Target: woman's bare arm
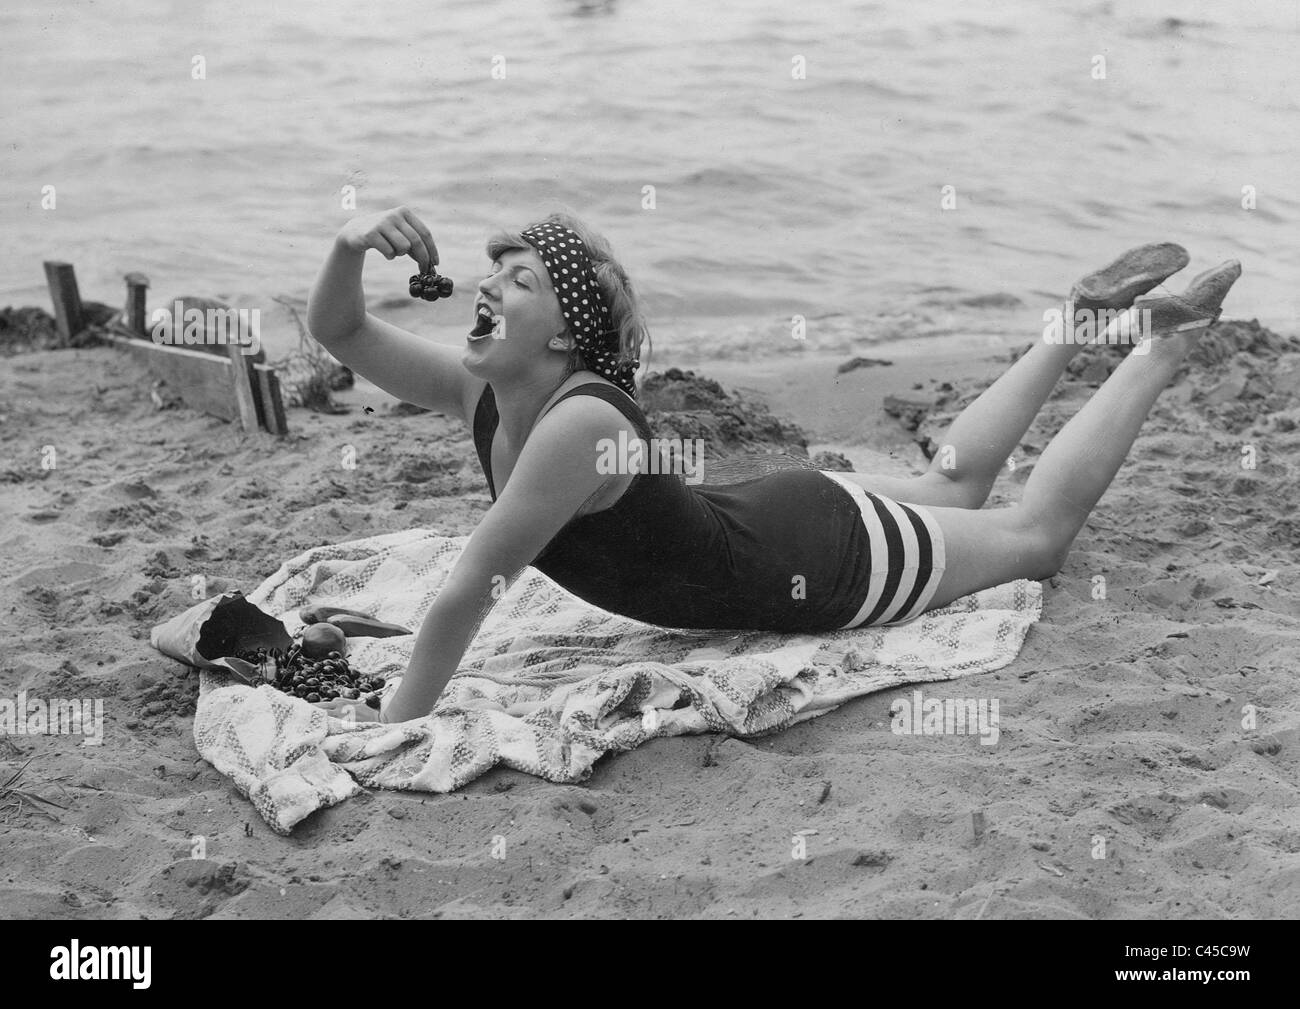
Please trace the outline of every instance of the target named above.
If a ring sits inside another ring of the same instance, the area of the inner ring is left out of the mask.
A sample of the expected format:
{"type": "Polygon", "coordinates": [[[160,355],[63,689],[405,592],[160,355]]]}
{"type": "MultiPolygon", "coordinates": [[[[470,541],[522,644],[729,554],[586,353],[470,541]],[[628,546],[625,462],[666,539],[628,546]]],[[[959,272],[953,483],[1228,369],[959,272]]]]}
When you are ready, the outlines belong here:
{"type": "Polygon", "coordinates": [[[396,722],[428,715],[456,671],[481,622],[516,574],[532,561],[610,477],[597,471],[597,445],[605,437],[616,441],[620,430],[630,427],[617,408],[593,397],[579,396],[563,401],[546,414],[530,435],[503,492],[478,525],[420,628],[406,676],[385,709],[385,721],[396,722]]]}
{"type": "Polygon", "coordinates": [[[459,354],[375,317],[366,311],[362,275],[366,251],[374,248],[390,260],[409,254],[422,270],[438,260],[436,247],[426,226],[407,208],[400,207],[382,213],[352,219],[340,230],[309,296],[307,322],[311,334],[339,360],[396,398],[464,420],[466,389],[473,379],[461,363],[459,354]]]}

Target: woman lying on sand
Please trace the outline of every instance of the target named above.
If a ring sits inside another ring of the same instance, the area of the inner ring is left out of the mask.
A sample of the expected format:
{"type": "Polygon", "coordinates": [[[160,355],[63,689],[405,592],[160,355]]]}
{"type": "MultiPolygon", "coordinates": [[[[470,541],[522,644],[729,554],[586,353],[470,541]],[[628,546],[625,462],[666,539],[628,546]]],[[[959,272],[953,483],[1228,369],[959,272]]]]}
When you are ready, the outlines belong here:
{"type": "MultiPolygon", "coordinates": [[[[670,463],[609,466],[610,448],[652,438],[632,380],[647,331],[630,281],[605,240],[570,215],[555,215],[518,233],[497,234],[486,245],[491,271],[478,285],[474,324],[460,353],[427,341],[366,313],[361,280],[365,252],[373,248],[390,260],[409,254],[424,271],[439,258],[430,230],[407,208],[349,221],[340,232],[309,299],[309,329],[338,359],[399,399],[462,418],[470,427],[493,501],[422,624],[405,677],[381,710],[389,723],[430,713],[501,591],[529,563],[578,596],[603,609],[661,626],[811,632],[904,622],[973,592],[1019,578],[1046,579],[1061,569],[1073,541],[1130,450],[1144,419],[1198,337],[1214,320],[1241,267],[1233,260],[1197,277],[1181,296],[1145,300],[1156,337],[1144,353],[1131,353],[1047,447],[1029,477],[1019,506],[982,509],[994,482],[1079,345],[1039,341],[955,420],[928,472],[912,479],[810,470],[782,471],[727,486],[689,485],[670,463]]],[[[1189,262],[1183,248],[1163,243],[1134,249],[1074,286],[1068,319],[1124,309],[1189,262]]]]}

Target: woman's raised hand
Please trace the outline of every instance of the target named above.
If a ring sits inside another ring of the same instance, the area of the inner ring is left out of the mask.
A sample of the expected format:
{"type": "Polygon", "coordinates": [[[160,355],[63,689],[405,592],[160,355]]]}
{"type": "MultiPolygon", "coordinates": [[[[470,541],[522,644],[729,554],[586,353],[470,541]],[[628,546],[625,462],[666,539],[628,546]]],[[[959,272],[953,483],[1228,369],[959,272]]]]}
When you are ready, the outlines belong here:
{"type": "Polygon", "coordinates": [[[359,216],[347,222],[339,232],[338,241],[357,253],[374,248],[391,261],[402,255],[410,255],[419,266],[421,272],[426,272],[430,264],[436,265],[439,261],[438,251],[428,228],[408,207],[400,206],[376,214],[359,216]]]}

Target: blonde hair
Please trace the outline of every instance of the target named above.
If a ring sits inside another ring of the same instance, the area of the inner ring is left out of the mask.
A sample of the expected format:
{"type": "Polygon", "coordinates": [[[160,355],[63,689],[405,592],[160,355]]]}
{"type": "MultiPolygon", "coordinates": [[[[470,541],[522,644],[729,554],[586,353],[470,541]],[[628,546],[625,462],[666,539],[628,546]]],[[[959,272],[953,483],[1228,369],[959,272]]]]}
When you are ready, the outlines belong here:
{"type": "MultiPolygon", "coordinates": [[[[643,344],[647,349],[646,367],[651,346],[650,337],[638,297],[625,270],[615,257],[610,242],[569,211],[556,211],[539,223],[555,224],[568,229],[577,235],[591,264],[597,285],[609,311],[613,327],[618,335],[617,362],[621,364],[639,359],[643,344]]],[[[534,249],[517,231],[502,230],[489,237],[486,249],[488,257],[494,261],[507,251],[534,249]]],[[[580,351],[575,342],[569,357],[570,373],[585,368],[580,351]]]]}

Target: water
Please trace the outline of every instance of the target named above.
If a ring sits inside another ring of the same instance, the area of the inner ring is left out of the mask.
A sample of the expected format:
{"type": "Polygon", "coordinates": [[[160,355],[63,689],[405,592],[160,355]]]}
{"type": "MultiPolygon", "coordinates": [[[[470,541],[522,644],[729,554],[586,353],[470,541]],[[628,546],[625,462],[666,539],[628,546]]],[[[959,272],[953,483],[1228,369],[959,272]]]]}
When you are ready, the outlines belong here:
{"type": "Polygon", "coordinates": [[[303,300],[333,235],[352,212],[340,208],[340,187],[356,185],[359,213],[407,202],[432,228],[458,297],[428,306],[405,296],[410,266],[370,257],[365,278],[372,309],[417,331],[458,342],[469,325],[472,282],[486,266],[482,240],[497,225],[523,225],[558,202],[575,208],[611,237],[649,305],[658,364],[818,349],[846,352],[885,338],[1037,331],[1044,308],[1080,274],[1143,240],[1175,240],[1189,247],[1195,271],[1234,256],[1246,266],[1227,311],[1296,332],[1300,221],[1296,3],[1108,2],[1061,10],[1035,3],[796,3],[755,0],[623,2],[304,4],[173,2],[58,2],[0,9],[3,151],[0,155],[0,303],[47,303],[41,260],[74,261],[85,297],[120,303],[125,271],[149,274],[152,306],[191,292],[263,309],[272,348],[294,332],[272,297],[303,300]],[[804,342],[791,339],[792,315],[810,319],[804,342]],[[941,210],[942,186],[955,186],[957,209],[941,210]],[[56,186],[57,209],[40,208],[44,185],[56,186]],[[1243,185],[1256,187],[1257,210],[1241,208],[1243,185]],[[656,209],[642,209],[643,186],[655,186],[656,209]],[[206,60],[206,80],[191,79],[194,56],[206,60]],[[1092,79],[1096,55],[1106,57],[1106,79],[1092,79]],[[791,79],[796,56],[806,60],[806,80],[791,79]],[[504,56],[505,79],[491,77],[495,55],[504,56]]]}

